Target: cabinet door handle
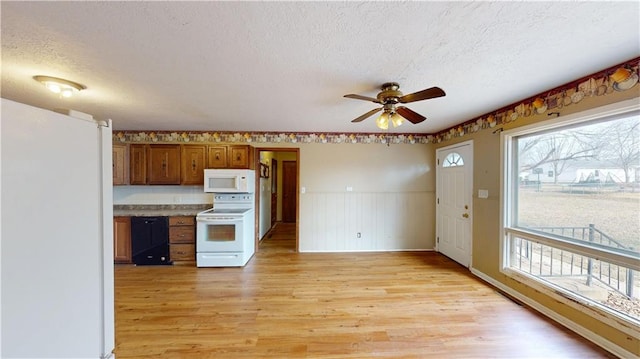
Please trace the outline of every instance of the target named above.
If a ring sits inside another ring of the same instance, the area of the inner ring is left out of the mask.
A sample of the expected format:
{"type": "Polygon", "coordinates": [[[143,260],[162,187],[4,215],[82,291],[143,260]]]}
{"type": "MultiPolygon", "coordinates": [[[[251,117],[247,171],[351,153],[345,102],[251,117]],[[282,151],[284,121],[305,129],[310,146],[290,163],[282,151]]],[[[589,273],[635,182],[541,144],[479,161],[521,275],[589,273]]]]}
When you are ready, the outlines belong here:
{"type": "Polygon", "coordinates": [[[195,170],[196,170],[196,161],[194,160],[192,160],[192,169],[195,170]]]}

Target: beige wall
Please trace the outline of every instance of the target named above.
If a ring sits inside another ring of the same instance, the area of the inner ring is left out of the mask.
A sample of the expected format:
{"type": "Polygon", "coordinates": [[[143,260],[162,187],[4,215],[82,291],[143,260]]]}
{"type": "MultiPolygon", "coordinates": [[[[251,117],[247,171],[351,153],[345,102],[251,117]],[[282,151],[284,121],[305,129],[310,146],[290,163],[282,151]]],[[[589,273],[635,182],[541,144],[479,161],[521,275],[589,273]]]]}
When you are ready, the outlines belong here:
{"type": "Polygon", "coordinates": [[[434,202],[435,186],[433,146],[429,144],[393,144],[389,146],[382,144],[303,144],[300,150],[300,188],[306,191],[300,194],[300,251],[375,251],[433,249],[435,245],[435,206],[434,202]]]}
{"type": "MultiPolygon", "coordinates": [[[[502,175],[500,169],[500,134],[493,134],[494,128],[463,136],[450,141],[439,143],[434,147],[438,148],[473,139],[474,143],[473,206],[474,210],[472,268],[496,281],[530,298],[575,323],[590,330],[609,341],[630,352],[638,353],[640,343],[637,339],[594,319],[590,316],[565,304],[561,303],[506,276],[500,270],[500,180],[502,175]],[[488,199],[478,199],[477,194],[478,189],[488,189],[490,195],[488,199]]],[[[640,86],[636,86],[634,90],[612,94],[608,96],[586,98],[580,103],[565,107],[558,111],[564,116],[628,99],[638,98],[640,93],[640,86]]],[[[544,114],[521,119],[503,126],[496,126],[509,129],[547,120],[552,118],[544,114]]]]}
{"type": "Polygon", "coordinates": [[[432,145],[420,144],[393,144],[389,146],[382,144],[305,144],[301,149],[301,186],[306,187],[307,192],[345,192],[347,186],[352,187],[354,192],[416,192],[435,191],[432,145]]]}

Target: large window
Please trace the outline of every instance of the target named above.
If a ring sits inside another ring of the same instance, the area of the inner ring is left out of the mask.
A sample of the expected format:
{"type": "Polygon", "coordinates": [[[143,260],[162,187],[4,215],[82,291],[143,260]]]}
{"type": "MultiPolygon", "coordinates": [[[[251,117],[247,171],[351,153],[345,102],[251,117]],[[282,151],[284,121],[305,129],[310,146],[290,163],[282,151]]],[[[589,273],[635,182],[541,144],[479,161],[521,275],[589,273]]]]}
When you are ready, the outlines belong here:
{"type": "Polygon", "coordinates": [[[626,110],[610,110],[600,114],[592,113],[564,121],[560,118],[555,121],[503,133],[504,167],[504,224],[503,267],[505,272],[526,282],[550,288],[566,297],[617,318],[639,324],[640,320],[640,111],[635,106],[626,110]]]}

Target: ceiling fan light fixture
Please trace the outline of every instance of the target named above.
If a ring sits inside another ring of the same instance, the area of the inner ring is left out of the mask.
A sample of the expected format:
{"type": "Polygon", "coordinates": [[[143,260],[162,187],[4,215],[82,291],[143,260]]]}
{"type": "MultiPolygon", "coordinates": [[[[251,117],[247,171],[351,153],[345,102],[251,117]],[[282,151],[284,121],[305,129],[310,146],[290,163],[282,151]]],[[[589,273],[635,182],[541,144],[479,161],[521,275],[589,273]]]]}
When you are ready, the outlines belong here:
{"type": "Polygon", "coordinates": [[[376,126],[381,129],[383,130],[387,130],[388,129],[389,121],[389,115],[387,112],[383,112],[377,119],[376,122],[376,126]]]}
{"type": "Polygon", "coordinates": [[[86,86],[80,84],[75,82],[59,78],[47,76],[38,75],[33,77],[33,79],[41,83],[48,89],[52,92],[58,94],[62,97],[68,98],[73,96],[77,92],[86,89],[86,86]]]}
{"type": "Polygon", "coordinates": [[[399,91],[399,84],[394,82],[390,82],[382,85],[381,90],[375,98],[356,94],[348,94],[343,96],[347,98],[368,101],[382,105],[382,108],[376,108],[352,120],[351,123],[358,123],[372,116],[379,111],[383,111],[382,115],[376,119],[376,123],[377,127],[383,130],[387,130],[389,126],[390,121],[394,128],[402,125],[405,120],[413,124],[421,123],[426,117],[404,106],[397,105],[441,97],[447,95],[444,91],[438,87],[433,87],[409,94],[405,95],[399,91]]]}
{"type": "Polygon", "coordinates": [[[404,121],[404,118],[395,112],[389,115],[390,122],[391,121],[394,128],[402,125],[404,121]]]}

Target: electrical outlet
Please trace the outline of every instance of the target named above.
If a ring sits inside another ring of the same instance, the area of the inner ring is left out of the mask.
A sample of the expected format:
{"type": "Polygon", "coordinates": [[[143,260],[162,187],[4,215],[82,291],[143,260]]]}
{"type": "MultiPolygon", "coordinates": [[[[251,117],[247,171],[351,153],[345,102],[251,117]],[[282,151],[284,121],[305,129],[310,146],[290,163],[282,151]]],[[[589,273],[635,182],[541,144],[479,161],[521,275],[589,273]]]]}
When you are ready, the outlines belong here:
{"type": "Polygon", "coordinates": [[[361,238],[361,232],[357,232],[357,238],[361,238]]]}

